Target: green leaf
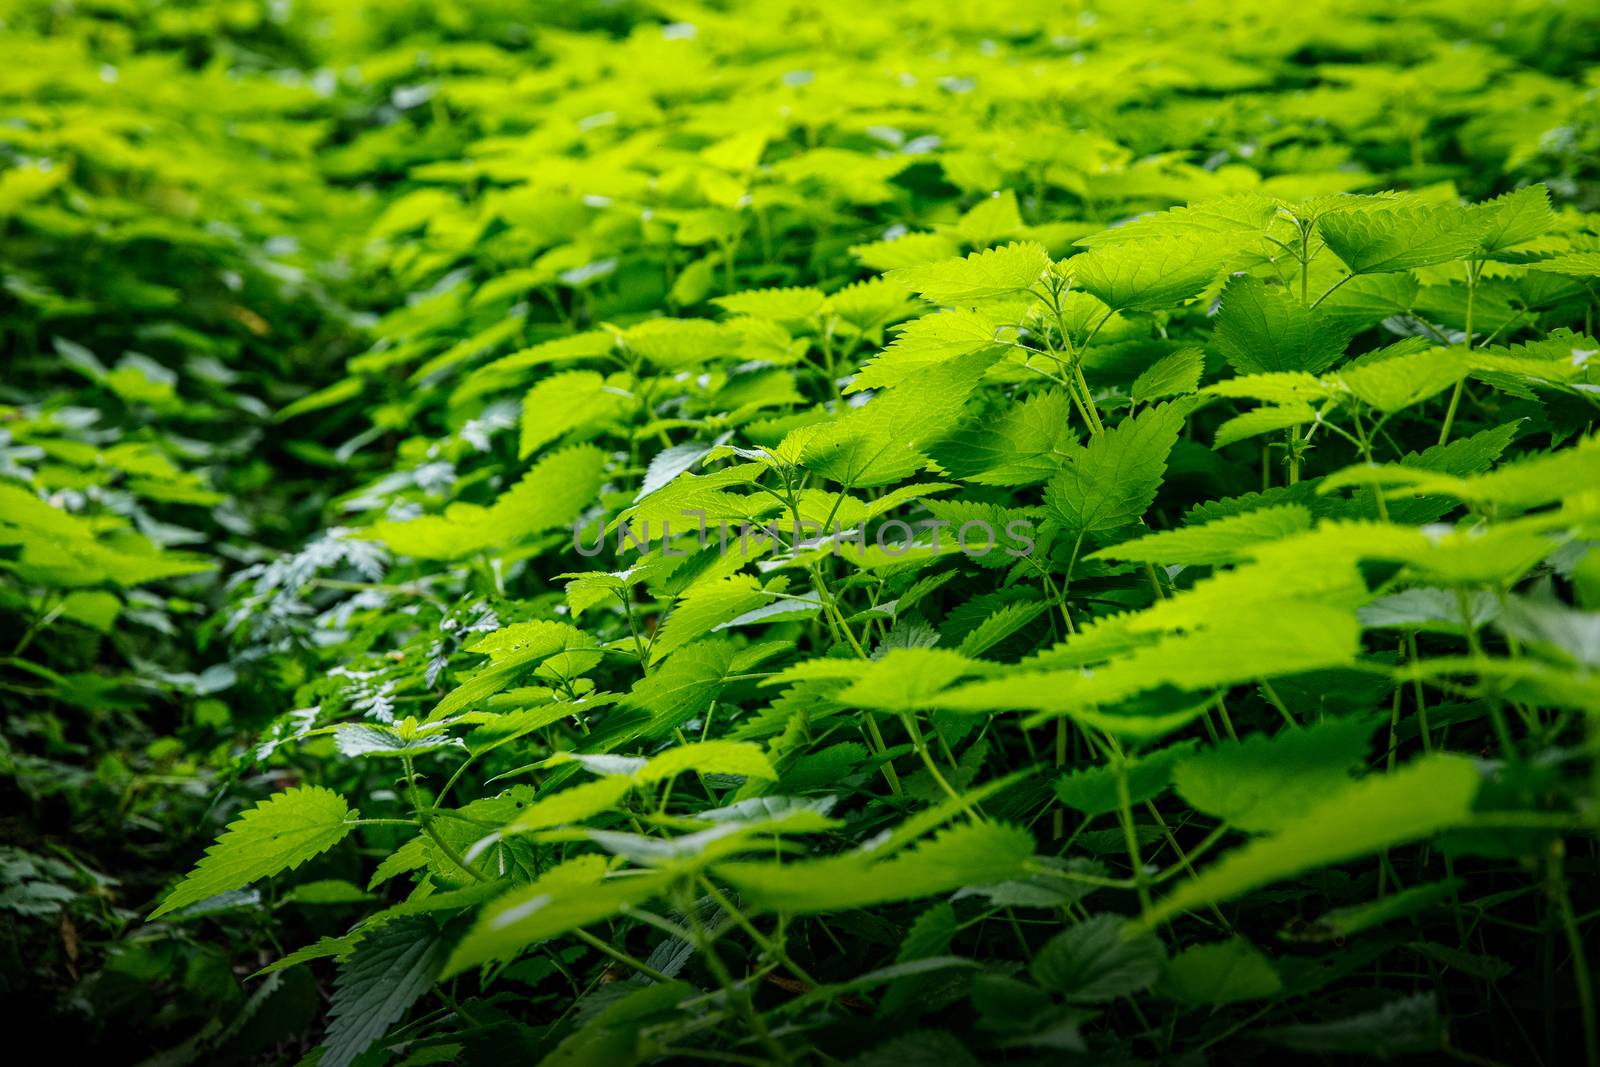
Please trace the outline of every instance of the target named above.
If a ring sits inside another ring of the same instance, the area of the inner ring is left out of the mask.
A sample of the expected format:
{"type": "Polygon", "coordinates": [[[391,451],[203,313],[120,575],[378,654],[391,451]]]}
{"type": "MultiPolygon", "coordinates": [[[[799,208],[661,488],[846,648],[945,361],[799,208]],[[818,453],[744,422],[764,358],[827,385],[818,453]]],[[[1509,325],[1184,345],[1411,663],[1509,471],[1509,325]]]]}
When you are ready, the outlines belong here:
{"type": "Polygon", "coordinates": [[[1015,192],[1007,189],[980,200],[961,217],[954,227],[955,232],[970,246],[985,247],[1001,239],[1015,235],[1024,228],[1015,192]]]}
{"type": "Polygon", "coordinates": [[[1230,899],[1312,868],[1329,865],[1423,838],[1467,819],[1480,782],[1479,772],[1470,760],[1454,755],[1435,755],[1419,759],[1393,773],[1370,777],[1329,794],[1299,815],[1280,823],[1275,833],[1232,851],[1158,902],[1144,920],[1152,926],[1188,910],[1230,899]]]}
{"type": "Polygon", "coordinates": [[[1221,1005],[1273,997],[1282,989],[1282,980],[1265,955],[1248,941],[1237,936],[1224,941],[1190,947],[1168,962],[1159,985],[1159,991],[1166,996],[1193,1005],[1221,1005]]]}
{"type": "Polygon", "coordinates": [[[957,308],[917,318],[899,326],[896,338],[885,350],[865,363],[846,389],[847,393],[898,386],[924,372],[952,359],[1015,342],[1015,327],[1008,324],[1007,317],[980,310],[957,308]]]}
{"type": "Polygon", "coordinates": [[[1213,449],[1220,449],[1249,438],[1317,421],[1317,412],[1307,404],[1291,403],[1280,405],[1269,405],[1254,409],[1231,419],[1218,428],[1213,440],[1213,449]]]}
{"type": "Polygon", "coordinates": [[[1397,356],[1344,369],[1332,377],[1369,406],[1387,414],[1394,413],[1430,397],[1453,385],[1467,374],[1468,363],[1461,353],[1450,349],[1433,349],[1427,351],[1397,356]]]}
{"type": "Polygon", "coordinates": [[[631,775],[609,775],[542,795],[523,810],[517,818],[505,827],[505,833],[525,832],[576,823],[614,809],[636,784],[631,775]]]}
{"type": "Polygon", "coordinates": [[[692,771],[702,774],[734,775],[775,781],[777,774],[767,756],[758,745],[728,740],[714,740],[677,745],[652,758],[634,775],[637,782],[647,784],[673,777],[679,774],[692,771]]]}
{"type": "Polygon", "coordinates": [[[1214,281],[1223,270],[1230,250],[1200,238],[1166,238],[1133,241],[1123,244],[1099,245],[1067,261],[1076,284],[1116,311],[1140,310],[1149,311],[1166,309],[1194,297],[1214,281]]]}
{"type": "Polygon", "coordinates": [[[930,707],[969,712],[1021,709],[1038,711],[1038,718],[1064,716],[1130,737],[1160,737],[1197,717],[1205,703],[1150,713],[1136,707],[1125,714],[1102,708],[1163,687],[1203,693],[1225,686],[1304,671],[1343,666],[1353,661],[1360,647],[1360,627],[1352,611],[1317,604],[1284,600],[1269,607],[1213,618],[1203,630],[1166,636],[1111,659],[1087,672],[1081,670],[1015,671],[1002,678],[953,687],[927,699],[930,707]],[[1296,620],[1293,629],[1279,625],[1284,617],[1296,620]]]}
{"type": "Polygon", "coordinates": [[[1178,403],[1169,403],[1140,412],[1114,428],[1091,437],[1086,446],[1072,453],[1060,474],[1051,481],[1044,496],[1047,505],[1071,536],[1112,530],[1138,520],[1151,505],[1164,476],[1169,455],[1184,424],[1186,408],[1178,403]]]}
{"type": "Polygon", "coordinates": [[[1499,252],[1527,242],[1548,232],[1555,225],[1555,215],[1551,208],[1548,189],[1543,185],[1531,185],[1468,208],[1480,233],[1480,249],[1486,253],[1499,252]]]}
{"type": "Polygon", "coordinates": [[[605,452],[592,446],[579,446],[547,455],[489,507],[460,503],[452,504],[443,515],[431,515],[403,522],[383,520],[370,527],[365,533],[400,554],[421,559],[453,559],[513,545],[529,535],[569,525],[593,499],[600,486],[607,460],[605,452]]]}
{"type": "MultiPolygon", "coordinates": [[[[595,998],[597,1005],[589,1005],[580,1025],[564,1038],[549,1055],[539,1061],[538,1067],[628,1067],[658,1059],[660,1044],[655,1035],[657,1029],[682,1017],[681,1005],[696,993],[694,987],[682,982],[656,983],[638,987],[628,983],[610,987],[616,994],[595,998]]],[[[499,1054],[505,1050],[495,1047],[492,1054],[499,1054]]]]}
{"type": "Polygon", "coordinates": [[[1021,630],[1049,609],[1049,605],[1042,601],[1023,600],[1009,604],[994,611],[963,637],[958,650],[962,655],[972,657],[979,656],[1021,630]]]}
{"type": "Polygon", "coordinates": [[[935,304],[965,306],[1025,290],[1039,282],[1049,265],[1049,256],[1042,246],[1033,242],[1020,242],[958,258],[917,266],[902,267],[889,272],[888,277],[935,304]]]}
{"type": "Polygon", "coordinates": [[[1033,837],[1020,827],[991,822],[959,826],[887,859],[876,859],[872,851],[860,851],[830,858],[788,864],[739,861],[719,864],[715,871],[756,907],[794,914],[815,914],[905,900],[918,899],[952,891],[966,885],[1003,881],[1021,874],[1034,849],[1033,837]]]}
{"type": "Polygon", "coordinates": [[[1538,271],[1580,278],[1600,277],[1600,252],[1590,251],[1559,255],[1546,259],[1539,260],[1531,264],[1531,268],[1538,271]]]}
{"type": "Polygon", "coordinates": [[[1223,291],[1214,334],[1215,347],[1238,373],[1249,374],[1285,371],[1303,371],[1318,375],[1341,358],[1353,332],[1317,309],[1304,306],[1282,286],[1270,286],[1250,275],[1231,277],[1223,291]]]}
{"type": "Polygon", "coordinates": [[[1260,240],[1277,213],[1278,205],[1271,197],[1251,194],[1204,200],[1154,214],[1145,215],[1079,240],[1077,244],[1091,248],[1156,239],[1207,240],[1216,246],[1243,248],[1260,240]]]}
{"type": "Polygon", "coordinates": [[[1204,353],[1199,347],[1188,347],[1169,354],[1142,371],[1131,386],[1130,399],[1137,405],[1160,399],[1191,394],[1197,390],[1204,367],[1204,353]]]}
{"type": "Polygon", "coordinates": [[[1309,1022],[1260,1030],[1256,1034],[1265,1040],[1302,1052],[1320,1054],[1341,1053],[1386,1059],[1403,1054],[1439,1050],[1444,1044],[1445,1026],[1439,1015],[1436,995],[1430,992],[1398,998],[1380,1008],[1328,1022],[1309,1022]]]}
{"type": "Polygon", "coordinates": [[[373,724],[340,724],[334,732],[335,745],[342,755],[353,757],[372,755],[413,755],[442,747],[462,745],[460,739],[451,737],[439,730],[428,732],[416,731],[408,736],[391,727],[373,724]]]}
{"type": "Polygon", "coordinates": [[[723,624],[767,603],[771,599],[753,576],[737,574],[692,586],[675,603],[651,645],[650,662],[655,664],[679,649],[723,624]]]}
{"type": "Polygon", "coordinates": [[[1179,763],[1172,778],[1176,791],[1193,807],[1246,831],[1272,831],[1295,819],[1349,782],[1351,772],[1365,763],[1371,736],[1377,725],[1371,718],[1330,719],[1301,729],[1287,727],[1271,737],[1255,733],[1239,740],[1224,741],[1179,763]]]}
{"type": "Polygon", "coordinates": [[[987,417],[967,425],[931,450],[932,457],[954,477],[984,485],[1015,486],[1035,484],[1049,479],[1076,447],[1077,439],[1071,425],[1071,402],[1065,393],[1054,390],[1033,394],[996,417],[987,417]]]}
{"type": "Polygon", "coordinates": [[[465,709],[510,686],[515,679],[542,660],[572,647],[586,647],[591,643],[587,635],[567,624],[547,621],[534,621],[500,629],[467,646],[466,651],[490,656],[490,662],[440,701],[429,714],[427,722],[432,723],[465,709]]]}
{"type": "Polygon", "coordinates": [[[943,233],[920,232],[911,233],[892,239],[851,246],[848,251],[868,270],[889,271],[899,268],[925,265],[956,256],[960,250],[957,241],[943,233]]]}
{"type": "Polygon", "coordinates": [[[706,639],[684,647],[636,684],[620,706],[644,711],[649,717],[648,734],[660,737],[705,711],[724,686],[724,676],[732,672],[733,649],[724,640],[706,639]]]}
{"type": "Polygon", "coordinates": [[[820,290],[808,287],[789,287],[747,291],[714,298],[713,303],[734,314],[751,316],[789,324],[802,324],[818,316],[823,309],[826,297],[820,290]]]}
{"type": "Polygon", "coordinates": [[[1171,565],[1211,565],[1232,562],[1249,555],[1249,549],[1260,544],[1275,541],[1311,529],[1311,513],[1300,504],[1286,504],[1227,516],[1212,521],[1159,532],[1092,553],[1086,559],[1106,558],[1171,565]]]}
{"type": "Polygon", "coordinates": [[[1395,920],[1417,914],[1455,898],[1465,883],[1462,879],[1447,879],[1442,881],[1410,887],[1390,896],[1375,901],[1334,909],[1305,927],[1296,930],[1292,936],[1296,940],[1321,940],[1338,941],[1395,920]]]}
{"type": "MultiPolygon", "coordinates": [[[[940,902],[924,910],[910,926],[895,956],[895,963],[900,964],[947,955],[958,928],[955,910],[949,902],[940,902]]],[[[910,1006],[919,992],[927,987],[928,979],[921,976],[910,976],[894,982],[884,994],[878,1013],[880,1018],[891,1017],[902,1009],[910,1006]]]]}
{"type": "Polygon", "coordinates": [[[570,371],[544,378],[525,395],[522,408],[519,458],[526,459],[549,443],[581,428],[593,427],[624,414],[629,399],[618,389],[610,386],[600,374],[590,371],[570,371]]]}
{"type": "Polygon", "coordinates": [[[875,395],[871,401],[830,422],[798,431],[802,465],[830,479],[853,488],[869,488],[903,480],[923,470],[928,464],[927,450],[949,433],[967,399],[998,354],[987,349],[938,364],[898,386],[875,395]]]}
{"type": "MultiPolygon", "coordinates": [[[[1063,804],[1088,816],[1103,815],[1118,810],[1121,805],[1117,771],[1110,766],[1093,766],[1076,770],[1058,779],[1054,786],[1055,793],[1063,804]]],[[[1171,781],[1174,767],[1191,754],[1197,742],[1191,741],[1180,742],[1129,761],[1125,770],[1130,803],[1136,806],[1165,792],[1171,781]]]]}
{"type": "Polygon", "coordinates": [[[641,904],[666,888],[672,877],[668,872],[606,879],[606,859],[601,855],[585,855],[556,866],[532,883],[505,894],[485,906],[473,926],[449,955],[440,978],[447,978],[476,965],[498,959],[509,959],[527,946],[617,915],[626,906],[641,904]]]}
{"type": "Polygon", "coordinates": [[[329,1012],[330,1022],[318,1067],[347,1067],[383,1036],[434,983],[448,953],[448,944],[435,921],[427,916],[401,916],[365,935],[339,969],[329,1012]]]}
{"type": "Polygon", "coordinates": [[[425,848],[428,839],[423,835],[417,835],[402,845],[382,860],[369,881],[366,888],[370,892],[378,886],[405,872],[418,869],[427,864],[427,854],[425,848]]]}
{"type": "Polygon", "coordinates": [[[284,956],[254,973],[249,977],[254,978],[276,973],[309,961],[332,957],[346,959],[361,940],[362,934],[356,933],[337,938],[325,936],[284,956]]]}
{"type": "Polygon", "coordinates": [[[1531,455],[1486,473],[1463,476],[1400,465],[1359,466],[1348,468],[1324,479],[1319,491],[1327,493],[1349,485],[1370,484],[1401,487],[1416,494],[1439,494],[1482,505],[1494,505],[1508,513],[1562,501],[1575,486],[1596,484],[1600,479],[1600,437],[1581,440],[1575,447],[1553,453],[1531,455]]]}
{"type": "Polygon", "coordinates": [[[853,706],[889,711],[913,711],[924,705],[928,698],[961,677],[983,670],[981,664],[955,651],[931,648],[893,649],[880,659],[872,662],[854,682],[836,697],[840,702],[853,706]]]}
{"type": "Polygon", "coordinates": [[[255,881],[294,868],[339,843],[354,827],[357,815],[340,795],[322,787],[304,786],[282,791],[241,814],[208,850],[205,857],[148,917],[153,919],[224,892],[239,889],[255,881]]]}
{"type": "Polygon", "coordinates": [[[1410,203],[1362,211],[1339,211],[1323,216],[1318,225],[1327,247],[1355,274],[1399,271],[1466,258],[1477,249],[1485,224],[1457,206],[1410,203]]]}
{"type": "Polygon", "coordinates": [[[1098,1003],[1146,990],[1160,977],[1165,960],[1164,946],[1152,933],[1113,915],[1096,915],[1051,938],[1036,954],[1031,965],[1032,975],[1039,984],[1073,1002],[1098,1003]]]}

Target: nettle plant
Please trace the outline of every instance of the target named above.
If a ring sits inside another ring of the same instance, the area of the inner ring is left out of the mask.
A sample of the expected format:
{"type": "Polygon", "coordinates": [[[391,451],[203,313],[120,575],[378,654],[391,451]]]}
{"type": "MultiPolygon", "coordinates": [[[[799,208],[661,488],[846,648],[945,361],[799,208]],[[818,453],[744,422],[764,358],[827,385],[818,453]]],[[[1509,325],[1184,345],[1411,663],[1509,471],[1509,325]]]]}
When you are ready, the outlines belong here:
{"type": "Polygon", "coordinates": [[[1536,185],[1469,206],[1444,193],[1213,198],[1086,235],[1060,257],[1028,238],[1012,192],[981,200],[951,225],[853,249],[877,277],[836,287],[756,288],[711,299],[716,316],[595,325],[477,365],[452,382],[453,430],[347,501],[354,554],[327,553],[256,597],[338,596],[312,626],[273,635],[335,657],[252,754],[321,774],[244,811],[151,915],[178,919],[329,853],[360,852],[361,874],[295,885],[288,900],[366,903],[366,917],[263,968],[337,961],[320,1066],[444,1060],[487,1050],[550,1063],[841,1062],[977,1063],[1218,1053],[1401,1053],[1493,1047],[1492,1020],[1545,997],[1572,1053],[1596,1062],[1595,993],[1585,942],[1594,858],[1600,445],[1593,438],[1600,345],[1589,336],[1600,236],[1536,185]],[[700,525],[824,531],[817,537],[706,538],[700,525]],[[892,551],[859,533],[890,516],[918,532],[892,551]],[[974,552],[948,532],[981,522],[1005,550],[974,552]],[[1537,958],[1545,970],[1506,999],[1497,981],[1537,958]],[[518,422],[514,455],[488,438],[518,422]]]}

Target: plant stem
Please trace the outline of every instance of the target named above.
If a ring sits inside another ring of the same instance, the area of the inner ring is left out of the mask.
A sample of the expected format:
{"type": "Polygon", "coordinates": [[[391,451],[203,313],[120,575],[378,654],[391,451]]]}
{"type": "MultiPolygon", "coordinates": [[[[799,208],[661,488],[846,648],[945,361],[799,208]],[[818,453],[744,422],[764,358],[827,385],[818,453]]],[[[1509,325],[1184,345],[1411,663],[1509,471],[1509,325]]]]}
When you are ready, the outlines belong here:
{"type": "Polygon", "coordinates": [[[1585,1048],[1585,1060],[1587,1067],[1600,1067],[1600,1032],[1597,1028],[1595,993],[1582,935],[1572,905],[1562,865],[1564,846],[1559,840],[1552,850],[1549,865],[1549,886],[1561,917],[1563,927],[1572,956],[1572,962],[1585,1048]]]}
{"type": "Polygon", "coordinates": [[[584,929],[578,928],[572,931],[573,935],[593,948],[617,962],[657,982],[666,983],[673,981],[670,977],[643,962],[616,948],[584,929]]]}
{"type": "Polygon", "coordinates": [[[898,800],[904,800],[904,795],[900,781],[890,759],[886,755],[888,747],[885,742],[875,716],[868,711],[864,716],[869,735],[878,755],[883,758],[880,767],[894,797],[898,800]]]}
{"type": "Polygon", "coordinates": [[[751,921],[703,874],[698,880],[708,896],[746,932],[758,946],[780,963],[800,980],[815,989],[822,984],[789,958],[782,946],[761,934],[751,921]]]}

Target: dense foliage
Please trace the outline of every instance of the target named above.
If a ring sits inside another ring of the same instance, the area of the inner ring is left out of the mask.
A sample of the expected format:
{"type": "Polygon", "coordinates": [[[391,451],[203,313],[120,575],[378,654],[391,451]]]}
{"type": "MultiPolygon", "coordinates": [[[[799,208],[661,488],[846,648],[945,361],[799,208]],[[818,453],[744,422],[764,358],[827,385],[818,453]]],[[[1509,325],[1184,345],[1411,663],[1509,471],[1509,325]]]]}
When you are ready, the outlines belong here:
{"type": "Polygon", "coordinates": [[[1232,1062],[1441,1054],[1480,1064],[1595,1064],[1600,795],[1600,344],[1592,336],[1600,279],[1600,9],[1538,0],[1043,3],[345,2],[0,1],[0,739],[2,988],[10,1014],[62,1055],[158,1063],[464,1064],[1232,1062]]]}

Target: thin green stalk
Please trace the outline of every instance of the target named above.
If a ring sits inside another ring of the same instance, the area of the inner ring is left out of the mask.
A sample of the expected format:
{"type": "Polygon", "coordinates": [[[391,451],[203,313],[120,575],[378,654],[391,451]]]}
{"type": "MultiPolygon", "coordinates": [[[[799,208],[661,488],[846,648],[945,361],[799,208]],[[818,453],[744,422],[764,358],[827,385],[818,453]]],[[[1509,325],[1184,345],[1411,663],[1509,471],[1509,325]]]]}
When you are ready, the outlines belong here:
{"type": "Polygon", "coordinates": [[[934,761],[919,727],[910,713],[901,713],[901,720],[908,734],[912,739],[914,748],[939,787],[953,800],[957,802],[974,821],[983,821],[981,816],[972,806],[970,802],[965,796],[954,789],[934,761]]]}
{"type": "Polygon", "coordinates": [[[787,1064],[793,1061],[787,1050],[774,1037],[759,1013],[754,1010],[754,1005],[747,991],[740,988],[717,953],[712,942],[699,917],[697,903],[685,892],[684,909],[689,921],[695,944],[718,983],[737,1012],[744,1016],[752,1032],[778,1062],[787,1064]]]}
{"type": "Polygon", "coordinates": [[[1549,863],[1549,886],[1561,918],[1562,925],[1572,957],[1572,963],[1584,1039],[1586,1067],[1600,1067],[1600,1032],[1597,1028],[1595,991],[1584,942],[1572,905],[1563,868],[1564,847],[1559,841],[1552,851],[1549,863]]]}
{"type": "Polygon", "coordinates": [[[710,898],[744,930],[760,948],[780,963],[800,980],[815,989],[821,984],[789,957],[782,946],[761,934],[751,921],[703,874],[698,880],[710,898]]]}
{"type": "Polygon", "coordinates": [[[618,949],[585,930],[578,927],[572,931],[573,935],[593,948],[617,962],[657,982],[669,983],[673,980],[662,972],[618,949]]]}
{"type": "Polygon", "coordinates": [[[416,784],[416,777],[411,756],[402,754],[402,766],[415,813],[422,829],[440,852],[456,866],[479,881],[488,882],[490,878],[471,864],[452,846],[439,835],[432,825],[433,811],[423,806],[416,784]]]}
{"type": "MultiPolygon", "coordinates": [[[[1161,815],[1159,810],[1152,801],[1146,800],[1143,805],[1159,827],[1167,844],[1177,856],[1177,864],[1163,872],[1159,872],[1149,880],[1152,885],[1163,875],[1176,870],[1187,872],[1191,878],[1198,878],[1190,857],[1181,846],[1161,815]]],[[[1224,929],[1231,932],[1232,926],[1214,903],[1208,905],[1209,909],[1224,929]]],[[[1221,827],[1207,839],[1213,841],[1221,836],[1221,827]]]]}
{"type": "Polygon", "coordinates": [[[1147,916],[1151,910],[1152,903],[1132,817],[1132,805],[1127,772],[1127,761],[1114,739],[1108,738],[1113,749],[1120,819],[1132,870],[1132,876],[1141,907],[1141,915],[1147,916]]]}
{"type": "Polygon", "coordinates": [[[888,759],[886,755],[888,748],[873,713],[867,711],[864,716],[866,726],[877,755],[883,757],[880,768],[896,800],[903,800],[904,796],[899,777],[892,764],[892,760],[888,759]]]}

